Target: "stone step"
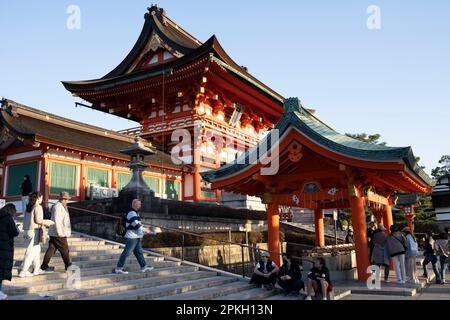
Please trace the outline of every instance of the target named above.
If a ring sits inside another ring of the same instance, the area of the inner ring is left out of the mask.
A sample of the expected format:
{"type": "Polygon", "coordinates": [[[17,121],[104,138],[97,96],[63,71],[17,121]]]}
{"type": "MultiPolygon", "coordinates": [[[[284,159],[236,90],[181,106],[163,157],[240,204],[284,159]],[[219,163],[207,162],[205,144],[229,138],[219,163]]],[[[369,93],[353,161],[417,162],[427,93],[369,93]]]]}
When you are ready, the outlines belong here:
{"type": "MultiPolygon", "coordinates": [[[[99,246],[108,245],[105,241],[95,240],[91,240],[76,238],[69,238],[67,242],[69,243],[69,247],[72,246],[99,246]]],[[[15,240],[14,243],[14,248],[18,249],[23,248],[25,248],[25,244],[24,240],[19,241],[15,240]]],[[[48,244],[45,244],[45,247],[48,247],[48,244]]]]}
{"type": "MultiPolygon", "coordinates": [[[[131,266],[129,274],[116,274],[112,273],[112,268],[108,267],[101,267],[82,270],[80,282],[82,287],[96,286],[104,284],[113,283],[137,279],[147,278],[171,268],[177,268],[179,267],[160,268],[156,268],[150,272],[145,273],[141,273],[139,266],[131,266]]],[[[59,278],[54,280],[30,282],[15,284],[17,283],[8,283],[3,286],[4,292],[9,295],[19,295],[35,293],[39,293],[58,290],[66,288],[67,273],[61,272],[59,278]]]]}
{"type": "Polygon", "coordinates": [[[274,295],[278,292],[274,290],[268,290],[261,288],[254,288],[252,289],[251,289],[236,293],[219,297],[211,300],[262,300],[274,295]]]}
{"type": "Polygon", "coordinates": [[[71,300],[118,293],[137,289],[150,288],[162,285],[211,277],[211,272],[199,271],[194,267],[188,266],[182,266],[184,267],[173,268],[172,273],[161,274],[161,275],[156,274],[152,277],[141,279],[137,279],[94,286],[96,287],[83,287],[78,290],[65,289],[47,292],[45,297],[43,297],[37,294],[30,294],[18,296],[13,296],[14,300],[71,300]]]}
{"type": "Polygon", "coordinates": [[[205,288],[224,285],[237,280],[235,278],[220,276],[216,276],[216,274],[212,272],[212,277],[208,278],[165,285],[160,286],[148,289],[140,289],[108,295],[87,298],[79,299],[82,300],[144,300],[153,299],[185,292],[203,289],[205,288]]]}
{"type": "Polygon", "coordinates": [[[276,300],[285,301],[300,300],[304,300],[305,297],[306,296],[301,294],[297,296],[291,295],[286,296],[283,294],[276,294],[274,295],[264,299],[265,300],[276,300]]]}
{"type": "MultiPolygon", "coordinates": [[[[101,247],[97,250],[80,251],[76,250],[70,250],[70,255],[71,257],[82,256],[108,254],[121,254],[123,251],[123,249],[104,249],[101,247]]],[[[17,253],[15,250],[14,255],[14,260],[17,261],[21,261],[23,260],[25,251],[17,253]]],[[[41,259],[44,257],[46,250],[45,248],[45,250],[41,250],[41,259]]],[[[58,251],[55,253],[55,257],[60,257],[60,253],[58,251]]]]}
{"type": "MultiPolygon", "coordinates": [[[[102,246],[96,245],[75,245],[73,246],[69,246],[69,251],[83,251],[83,252],[88,251],[92,251],[111,250],[116,250],[120,249],[120,246],[116,245],[100,245],[102,246]]],[[[14,252],[15,256],[18,255],[24,255],[26,251],[26,248],[15,248],[14,252]]],[[[41,247],[41,251],[44,252],[47,250],[48,246],[47,245],[43,247],[41,247]]]]}
{"type": "MultiPolygon", "coordinates": [[[[19,278],[18,275],[20,271],[20,268],[13,268],[13,279],[12,283],[22,283],[40,281],[52,279],[56,277],[56,279],[60,279],[61,277],[57,275],[62,273],[57,271],[65,271],[65,267],[63,263],[53,265],[55,268],[55,272],[47,274],[36,276],[24,278],[19,278]]],[[[81,269],[81,275],[83,276],[86,270],[88,271],[96,268],[107,267],[111,272],[115,268],[117,264],[117,260],[108,259],[110,260],[98,260],[75,263],[73,264],[81,269]]],[[[155,261],[149,258],[146,258],[147,263],[152,266],[156,268],[161,268],[172,267],[181,265],[181,262],[167,261],[155,261]]],[[[136,269],[138,265],[137,259],[129,259],[125,267],[125,268],[129,269],[131,268],[136,269]]]]}
{"type": "MultiPolygon", "coordinates": [[[[110,259],[118,261],[120,257],[120,254],[109,254],[89,255],[77,256],[73,256],[71,251],[71,254],[70,252],[72,262],[89,261],[102,260],[106,260],[110,259]]],[[[55,255],[51,260],[51,264],[61,263],[64,261],[63,260],[59,254],[55,254],[55,255]]],[[[150,261],[164,261],[164,257],[151,256],[147,256],[146,259],[150,259],[150,261]]],[[[19,259],[21,260],[15,260],[15,267],[19,267],[23,264],[23,260],[19,259]]],[[[43,258],[45,254],[45,253],[41,253],[41,262],[43,258]]],[[[134,259],[134,256],[130,256],[129,259],[134,259]]]]}
{"type": "Polygon", "coordinates": [[[250,289],[256,286],[245,281],[241,281],[236,278],[236,281],[225,285],[197,290],[196,291],[188,292],[167,296],[155,299],[156,300],[208,300],[219,297],[225,295],[236,293],[245,290],[250,289]]]}

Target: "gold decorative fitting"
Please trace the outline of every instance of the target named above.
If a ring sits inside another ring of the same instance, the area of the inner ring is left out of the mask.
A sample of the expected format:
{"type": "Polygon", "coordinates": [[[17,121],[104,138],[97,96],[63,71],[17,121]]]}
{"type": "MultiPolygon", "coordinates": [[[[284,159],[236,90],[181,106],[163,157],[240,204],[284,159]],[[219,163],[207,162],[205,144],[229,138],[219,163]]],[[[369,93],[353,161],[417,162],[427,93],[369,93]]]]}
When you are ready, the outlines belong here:
{"type": "Polygon", "coordinates": [[[302,159],[303,155],[301,152],[302,148],[303,148],[302,145],[296,142],[292,142],[289,146],[288,148],[289,154],[289,159],[293,162],[298,162],[302,159]]]}

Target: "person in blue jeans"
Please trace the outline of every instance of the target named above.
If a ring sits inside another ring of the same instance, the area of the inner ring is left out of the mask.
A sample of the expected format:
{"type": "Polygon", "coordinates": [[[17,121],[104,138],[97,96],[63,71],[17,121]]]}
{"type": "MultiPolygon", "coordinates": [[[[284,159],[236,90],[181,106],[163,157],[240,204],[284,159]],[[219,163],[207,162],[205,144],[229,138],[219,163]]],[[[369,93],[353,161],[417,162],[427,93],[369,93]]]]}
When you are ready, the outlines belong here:
{"type": "Polygon", "coordinates": [[[448,263],[449,251],[448,235],[443,232],[439,234],[439,238],[435,243],[435,249],[436,253],[439,258],[440,266],[440,274],[441,284],[446,284],[445,275],[446,264],[448,263]]]}
{"type": "Polygon", "coordinates": [[[424,272],[423,273],[423,277],[428,278],[428,273],[427,266],[430,262],[431,263],[435,276],[436,283],[439,284],[441,283],[440,274],[438,271],[436,266],[437,262],[437,258],[435,252],[435,242],[433,238],[433,234],[431,231],[427,231],[426,234],[425,242],[424,247],[424,257],[423,264],[422,262],[424,272]]]}
{"type": "Polygon", "coordinates": [[[130,253],[133,252],[138,261],[141,268],[141,272],[145,273],[154,269],[152,266],[147,265],[144,257],[143,252],[141,241],[145,233],[145,230],[141,222],[141,218],[139,214],[139,210],[141,207],[141,201],[135,198],[132,202],[132,208],[127,215],[126,220],[125,228],[126,232],[125,236],[126,242],[125,248],[120,257],[116,268],[114,272],[117,274],[128,274],[128,272],[123,268],[130,253]]]}

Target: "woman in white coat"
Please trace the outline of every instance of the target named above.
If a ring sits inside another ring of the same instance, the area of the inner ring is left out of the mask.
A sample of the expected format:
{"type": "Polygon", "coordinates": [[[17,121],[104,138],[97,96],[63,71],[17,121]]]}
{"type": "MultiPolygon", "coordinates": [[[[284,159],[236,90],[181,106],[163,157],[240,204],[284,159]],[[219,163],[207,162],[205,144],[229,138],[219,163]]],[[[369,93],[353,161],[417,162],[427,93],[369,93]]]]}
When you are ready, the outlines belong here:
{"type": "Polygon", "coordinates": [[[30,277],[36,275],[44,274],[46,272],[40,269],[40,256],[41,252],[40,239],[40,228],[50,226],[54,224],[51,220],[44,220],[43,209],[41,205],[43,198],[42,194],[39,192],[34,192],[29,197],[29,201],[26,210],[24,214],[23,225],[24,234],[26,251],[24,256],[22,269],[18,277],[30,277]],[[33,274],[29,270],[33,264],[33,274]]]}

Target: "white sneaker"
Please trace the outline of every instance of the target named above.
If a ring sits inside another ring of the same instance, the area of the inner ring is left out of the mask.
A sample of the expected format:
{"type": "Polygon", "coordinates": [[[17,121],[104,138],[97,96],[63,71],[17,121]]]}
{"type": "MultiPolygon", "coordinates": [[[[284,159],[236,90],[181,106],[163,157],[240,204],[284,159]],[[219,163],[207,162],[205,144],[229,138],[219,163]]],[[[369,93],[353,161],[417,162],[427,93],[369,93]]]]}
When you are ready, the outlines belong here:
{"type": "Polygon", "coordinates": [[[1,291],[0,292],[0,300],[5,300],[8,296],[4,293],[1,291]]]}
{"type": "Polygon", "coordinates": [[[33,273],[34,277],[35,276],[46,274],[47,272],[41,269],[38,270],[33,273]]]}
{"type": "Polygon", "coordinates": [[[126,271],[122,268],[123,269],[117,268],[114,270],[114,273],[119,274],[128,274],[128,271],[126,271]]]}
{"type": "Polygon", "coordinates": [[[154,268],[155,267],[149,266],[145,266],[145,267],[141,269],[142,274],[143,273],[152,271],[154,268]]]}
{"type": "Polygon", "coordinates": [[[19,273],[19,277],[22,278],[28,277],[32,277],[34,276],[31,272],[27,271],[23,271],[19,273]]]}
{"type": "Polygon", "coordinates": [[[328,300],[327,297],[323,297],[322,301],[323,300],[328,300]]]}
{"type": "Polygon", "coordinates": [[[310,296],[308,296],[304,299],[307,300],[312,300],[312,297],[310,296]]]}

